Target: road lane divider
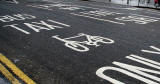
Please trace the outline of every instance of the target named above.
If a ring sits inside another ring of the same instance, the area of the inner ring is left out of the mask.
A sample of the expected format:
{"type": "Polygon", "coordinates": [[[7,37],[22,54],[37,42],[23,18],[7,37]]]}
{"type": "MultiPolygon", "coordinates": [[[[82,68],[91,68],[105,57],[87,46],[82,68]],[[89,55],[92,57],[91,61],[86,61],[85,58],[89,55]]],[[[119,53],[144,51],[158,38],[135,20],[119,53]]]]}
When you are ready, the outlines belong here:
{"type": "Polygon", "coordinates": [[[13,84],[22,84],[8,71],[0,62],[0,72],[13,84]]]}
{"type": "MultiPolygon", "coordinates": [[[[13,63],[3,55],[0,53],[0,61],[6,65],[9,69],[11,69],[12,72],[22,80],[27,84],[36,84],[34,81],[25,74],[23,73],[25,72],[21,71],[18,67],[15,67],[17,66],[13,63]]],[[[18,83],[17,82],[17,84],[18,84],[18,83]]]]}

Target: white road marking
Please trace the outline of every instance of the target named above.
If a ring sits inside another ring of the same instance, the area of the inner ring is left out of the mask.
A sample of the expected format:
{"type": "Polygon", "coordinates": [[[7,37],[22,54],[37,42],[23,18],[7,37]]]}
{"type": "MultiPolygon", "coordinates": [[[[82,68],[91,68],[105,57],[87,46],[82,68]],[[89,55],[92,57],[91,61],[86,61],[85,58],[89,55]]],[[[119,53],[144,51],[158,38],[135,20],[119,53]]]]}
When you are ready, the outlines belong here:
{"type": "Polygon", "coordinates": [[[85,52],[89,51],[89,50],[88,46],[94,46],[97,47],[101,45],[98,43],[109,44],[113,44],[114,42],[114,40],[107,38],[99,36],[94,36],[82,33],[79,33],[78,35],[66,38],[60,38],[59,35],[52,36],[52,38],[54,38],[61,41],[65,43],[64,45],[69,48],[76,51],[81,52],[85,52]],[[73,38],[78,38],[79,37],[84,37],[87,39],[84,41],[76,41],[71,39],[73,38]],[[87,46],[85,45],[89,45],[87,46]]]}
{"type": "Polygon", "coordinates": [[[3,27],[10,27],[15,28],[15,29],[20,31],[26,34],[30,34],[30,32],[28,32],[16,26],[17,25],[19,24],[13,24],[11,25],[6,25],[3,27]]]}
{"type": "Polygon", "coordinates": [[[131,75],[138,78],[137,75],[132,74],[134,73],[131,73],[128,71],[118,68],[114,67],[106,66],[107,67],[102,67],[97,70],[96,73],[97,76],[106,80],[112,83],[113,84],[126,84],[124,83],[119,81],[108,76],[104,74],[104,71],[110,70],[110,71],[114,70],[112,71],[117,71],[122,73],[126,73],[127,75],[131,76],[131,75]]]}
{"type": "Polygon", "coordinates": [[[58,24],[68,27],[72,27],[71,26],[63,23],[51,20],[48,20],[48,21],[58,24]]]}
{"type": "Polygon", "coordinates": [[[88,5],[94,6],[107,8],[117,9],[121,9],[123,8],[119,8],[117,7],[118,8],[115,7],[103,6],[91,4],[88,5]]]}
{"type": "Polygon", "coordinates": [[[89,15],[93,16],[91,15],[96,16],[104,16],[115,15],[119,15],[124,13],[112,12],[113,11],[100,10],[96,10],[94,11],[89,11],[79,12],[85,15],[89,15]]]}
{"type": "MultiPolygon", "coordinates": [[[[115,79],[109,76],[106,75],[108,74],[103,72],[110,71],[115,71],[123,74],[128,76],[129,77],[136,79],[143,82],[147,84],[159,84],[160,80],[160,77],[157,76],[160,75],[160,62],[152,60],[152,59],[145,58],[137,55],[131,54],[130,55],[125,57],[126,58],[135,62],[139,63],[139,65],[144,65],[141,67],[137,66],[128,64],[126,63],[119,62],[115,61],[111,63],[114,65],[116,65],[116,67],[108,66],[103,67],[99,68],[96,72],[96,75],[114,84],[127,84],[124,82],[122,82],[118,80],[118,78],[115,79]],[[145,66],[149,66],[147,67],[145,69],[145,66]]],[[[160,54],[160,48],[154,46],[150,46],[150,48],[154,49],[154,51],[146,50],[140,50],[143,52],[155,54],[160,54]]]]}
{"type": "MultiPolygon", "coordinates": [[[[92,6],[107,8],[118,9],[124,9],[135,10],[140,9],[138,10],[143,10],[145,9],[139,8],[133,8],[135,7],[127,8],[119,8],[106,6],[95,5],[93,4],[88,4],[92,6]]],[[[160,15],[160,12],[151,10],[146,9],[148,10],[145,10],[145,12],[151,14],[160,15]]]]}
{"type": "MultiPolygon", "coordinates": [[[[89,5],[99,7],[109,8],[116,9],[122,9],[135,10],[139,9],[140,10],[145,10],[142,8],[131,7],[129,8],[119,8],[106,6],[102,6],[93,4],[89,4],[89,5]]],[[[67,4],[65,3],[70,4],[71,4],[78,7],[89,8],[95,9],[99,9],[101,8],[97,8],[85,6],[79,6],[74,4],[76,3],[67,2],[63,3],[65,2],[58,2],[60,3],[67,4]]],[[[160,15],[160,12],[157,11],[147,10],[144,12],[151,14],[160,15]],[[148,11],[150,12],[145,12],[148,11]]]]}
{"type": "MultiPolygon", "coordinates": [[[[131,58],[135,57],[134,58],[142,60],[146,62],[151,63],[155,65],[159,65],[160,67],[160,63],[149,59],[145,58],[135,55],[132,54],[129,56],[125,58],[133,57],[131,58]]],[[[150,68],[151,67],[159,69],[158,68],[160,69],[159,67],[157,68],[158,67],[153,67],[151,64],[150,68]]],[[[146,65],[149,65],[145,63],[143,63],[146,65]]],[[[138,61],[137,60],[137,62],[138,62],[138,61]]]]}
{"type": "Polygon", "coordinates": [[[134,14],[130,13],[131,15],[135,15],[143,17],[156,19],[160,19],[160,18],[156,17],[149,16],[137,14],[134,14]]]}
{"type": "Polygon", "coordinates": [[[18,20],[24,20],[31,19],[35,19],[37,17],[27,14],[12,14],[14,15],[10,15],[0,16],[0,21],[3,22],[10,22],[18,20]]]}
{"type": "Polygon", "coordinates": [[[112,71],[116,71],[126,75],[130,77],[134,78],[145,83],[150,84],[160,84],[157,82],[160,82],[160,78],[155,75],[152,74],[156,74],[158,75],[160,74],[160,63],[150,59],[144,58],[136,55],[130,54],[132,55],[126,56],[126,58],[139,63],[150,67],[155,68],[153,69],[145,68],[137,66],[131,65],[125,63],[117,62],[115,61],[111,63],[115,65],[119,67],[112,67],[108,66],[104,67],[101,68],[96,71],[96,75],[114,84],[126,84],[124,83],[119,81],[108,76],[103,73],[104,71],[108,71],[108,70],[112,71]],[[157,70],[158,68],[159,70],[157,70]]]}
{"type": "Polygon", "coordinates": [[[19,2],[15,0],[11,0],[13,1],[7,1],[7,2],[19,4],[19,2]]]}
{"type": "Polygon", "coordinates": [[[143,15],[133,14],[129,15],[131,16],[126,16],[115,18],[117,20],[121,21],[125,21],[129,22],[129,21],[139,24],[147,24],[152,22],[156,22],[160,20],[157,20],[160,18],[152,17],[143,15]]]}
{"type": "Polygon", "coordinates": [[[18,4],[19,2],[17,0],[13,0],[14,3],[18,4]]]}
{"type": "Polygon", "coordinates": [[[89,18],[102,21],[113,23],[118,24],[125,25],[125,23],[122,23],[110,20],[97,18],[89,16],[76,14],[74,13],[69,13],[76,16],[80,16],[89,18]]]}
{"type": "MultiPolygon", "coordinates": [[[[26,26],[28,26],[26,27],[36,32],[40,32],[42,30],[52,30],[61,28],[65,28],[62,26],[69,27],[71,26],[63,23],[48,19],[47,21],[51,23],[55,23],[54,24],[50,24],[45,21],[42,20],[38,22],[22,23],[26,26]],[[56,26],[59,25],[61,26],[56,26]]],[[[22,28],[21,28],[17,26],[21,26],[17,24],[14,24],[10,25],[6,25],[2,27],[10,27],[22,32],[26,34],[31,34],[29,31],[25,30],[22,28]]]]}
{"type": "Polygon", "coordinates": [[[149,47],[153,49],[157,51],[145,50],[140,50],[143,52],[151,53],[156,54],[160,54],[160,48],[158,48],[154,46],[151,46],[149,47]]]}
{"type": "Polygon", "coordinates": [[[53,10],[52,9],[41,7],[34,5],[26,5],[28,6],[37,8],[49,10],[53,10]]]}
{"type": "MultiPolygon", "coordinates": [[[[138,59],[143,57],[140,57],[136,55],[133,55],[133,54],[129,56],[126,56],[126,58],[137,62],[148,66],[152,67],[156,69],[159,69],[160,71],[160,66],[159,66],[156,64],[153,63],[157,63],[160,64],[158,62],[148,59],[144,58],[142,59],[138,59]],[[139,58],[135,58],[138,57],[139,57],[139,58]]],[[[160,81],[160,80],[159,79],[159,81],[160,81]]]]}
{"type": "Polygon", "coordinates": [[[156,15],[160,15],[160,12],[153,12],[147,11],[149,12],[145,11],[147,13],[156,15]]]}

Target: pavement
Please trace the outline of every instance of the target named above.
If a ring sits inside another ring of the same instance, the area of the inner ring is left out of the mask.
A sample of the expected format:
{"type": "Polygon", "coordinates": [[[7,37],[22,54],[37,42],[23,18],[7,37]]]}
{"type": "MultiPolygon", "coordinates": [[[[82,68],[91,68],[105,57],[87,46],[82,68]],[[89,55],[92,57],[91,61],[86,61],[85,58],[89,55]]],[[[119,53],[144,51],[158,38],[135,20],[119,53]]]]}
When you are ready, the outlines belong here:
{"type": "Polygon", "coordinates": [[[71,84],[160,84],[160,48],[159,44],[160,40],[160,32],[159,28],[160,22],[160,10],[139,8],[123,5],[108,3],[89,2],[85,1],[61,0],[58,1],[54,0],[48,2],[46,1],[26,1],[21,1],[17,4],[3,1],[0,2],[0,45],[0,71],[1,73],[0,78],[1,84],[71,84]]]}
{"type": "Polygon", "coordinates": [[[108,0],[89,0],[92,1],[106,3],[111,3],[115,4],[128,5],[132,6],[140,8],[153,9],[160,10],[160,7],[156,7],[154,4],[154,0],[150,0],[149,4],[147,1],[148,0],[139,0],[141,1],[137,0],[129,0],[129,3],[127,4],[127,2],[128,0],[111,0],[111,2],[108,0]]]}

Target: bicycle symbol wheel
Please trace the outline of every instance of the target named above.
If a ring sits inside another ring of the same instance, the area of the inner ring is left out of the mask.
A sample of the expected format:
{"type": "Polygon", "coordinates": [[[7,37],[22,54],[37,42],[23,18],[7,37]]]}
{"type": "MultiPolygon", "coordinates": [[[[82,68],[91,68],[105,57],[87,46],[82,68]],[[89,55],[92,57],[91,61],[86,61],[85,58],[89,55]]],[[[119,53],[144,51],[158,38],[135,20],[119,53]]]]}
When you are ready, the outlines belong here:
{"type": "Polygon", "coordinates": [[[114,42],[115,41],[111,39],[98,36],[97,36],[92,39],[96,40],[100,40],[97,42],[100,42],[106,44],[113,44],[114,42]]]}
{"type": "Polygon", "coordinates": [[[81,52],[84,52],[89,51],[89,48],[78,43],[65,43],[65,46],[72,49],[73,50],[81,52]]]}

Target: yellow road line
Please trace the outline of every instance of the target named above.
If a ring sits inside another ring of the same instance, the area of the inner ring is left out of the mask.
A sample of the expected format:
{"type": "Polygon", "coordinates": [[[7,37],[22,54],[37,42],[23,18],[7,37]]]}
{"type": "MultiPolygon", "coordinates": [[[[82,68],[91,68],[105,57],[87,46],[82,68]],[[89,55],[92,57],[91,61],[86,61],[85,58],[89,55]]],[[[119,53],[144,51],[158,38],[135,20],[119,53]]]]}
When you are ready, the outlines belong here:
{"type": "Polygon", "coordinates": [[[0,62],[0,70],[5,77],[13,84],[22,84],[8,71],[0,62]]]}
{"type": "Polygon", "coordinates": [[[14,64],[4,56],[5,55],[0,54],[0,61],[6,65],[6,66],[12,70],[14,74],[15,74],[25,82],[25,83],[30,84],[37,84],[35,82],[26,75],[18,68],[17,68],[15,64],[14,64]]]}

